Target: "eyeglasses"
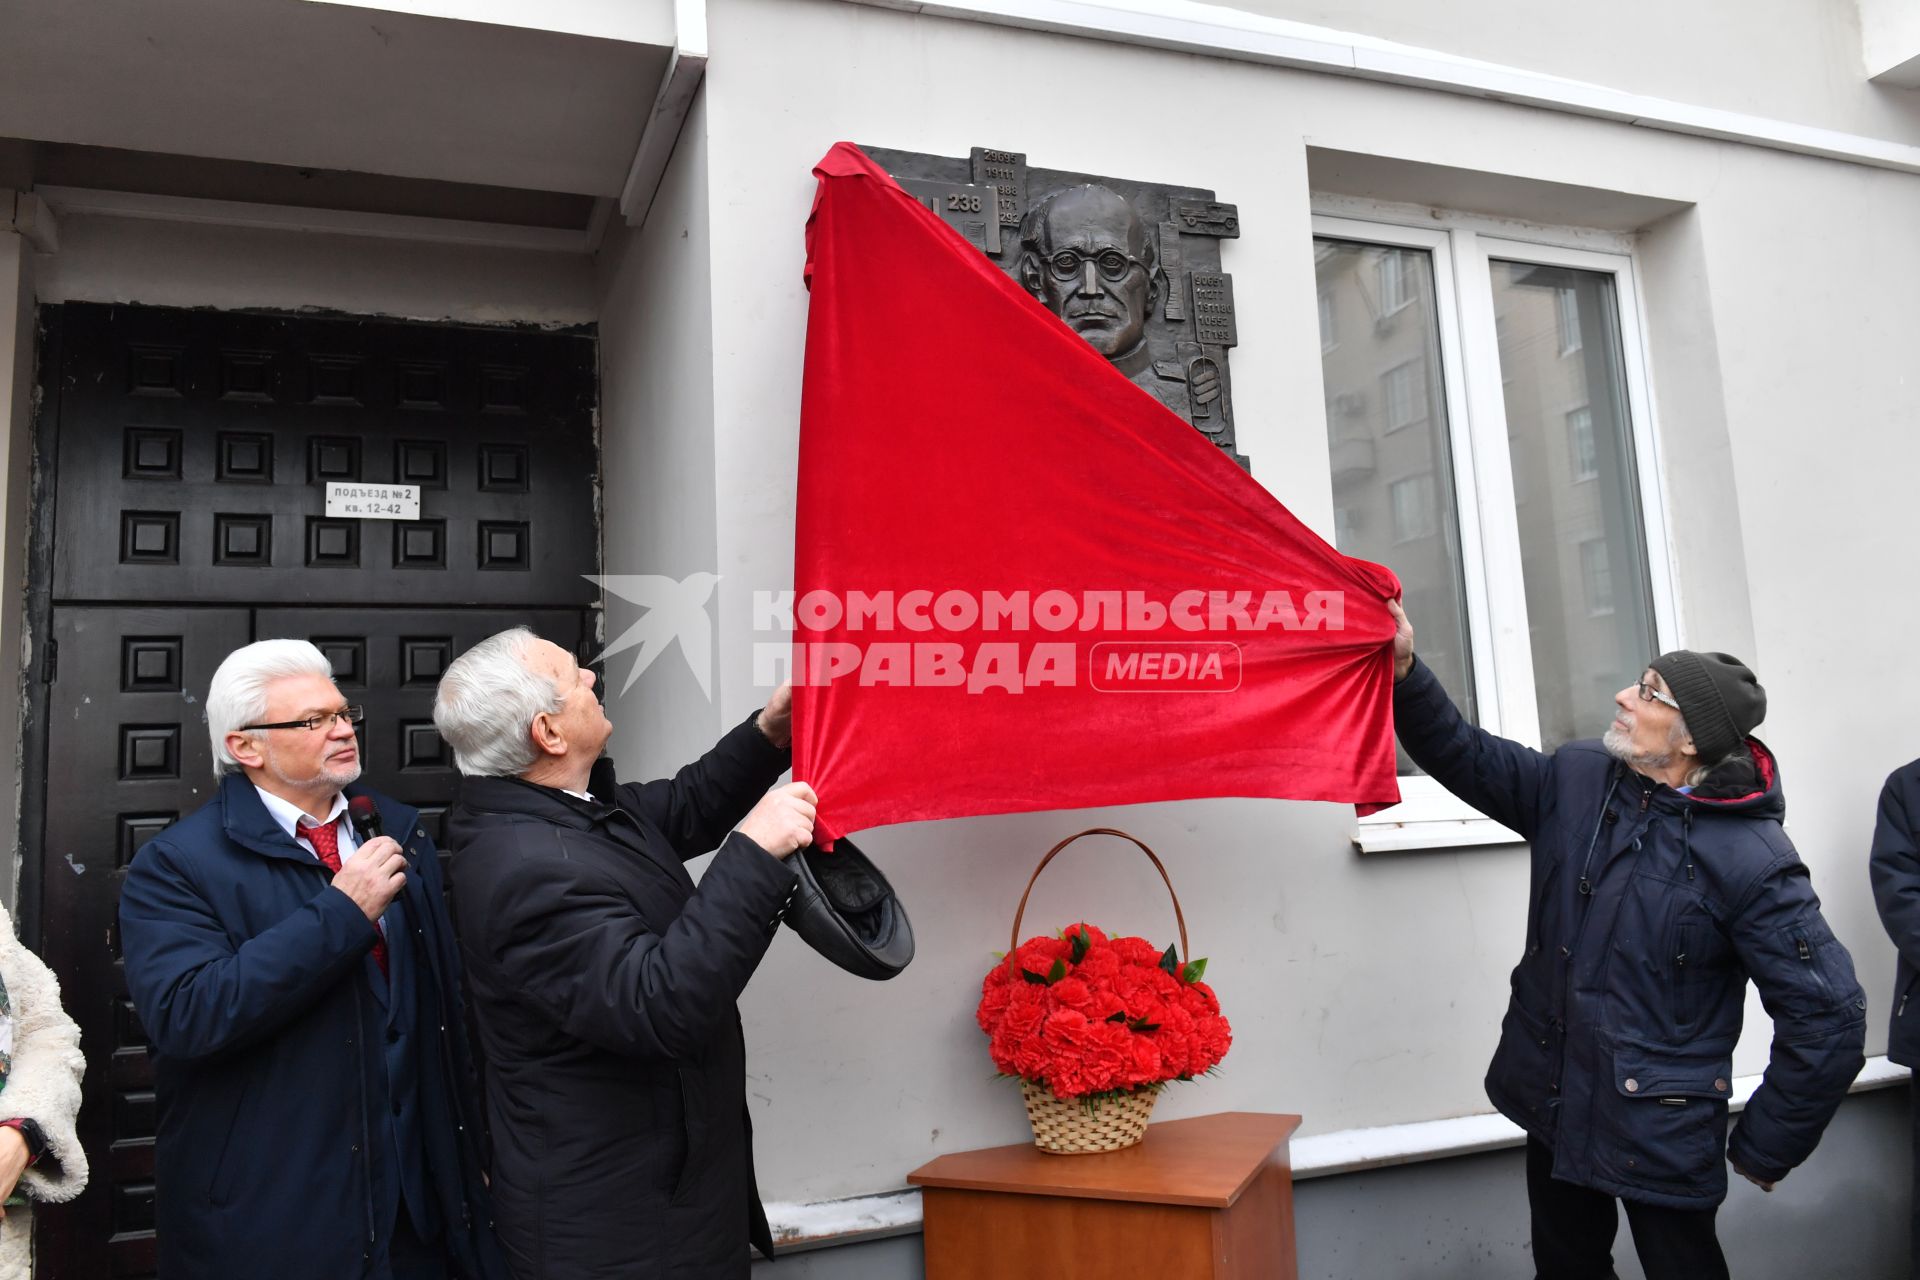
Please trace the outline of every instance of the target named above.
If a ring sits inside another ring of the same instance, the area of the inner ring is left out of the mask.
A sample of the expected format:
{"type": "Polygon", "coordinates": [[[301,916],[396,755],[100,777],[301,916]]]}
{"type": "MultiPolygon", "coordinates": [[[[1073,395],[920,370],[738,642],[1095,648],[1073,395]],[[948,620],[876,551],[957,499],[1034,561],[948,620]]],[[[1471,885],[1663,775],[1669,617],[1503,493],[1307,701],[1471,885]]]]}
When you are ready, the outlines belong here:
{"type": "Polygon", "coordinates": [[[1118,283],[1126,279],[1133,268],[1138,266],[1144,269],[1143,263],[1117,248],[1108,248],[1091,255],[1071,248],[1064,248],[1053,253],[1046,261],[1054,277],[1062,281],[1071,281],[1081,276],[1086,262],[1092,261],[1101,277],[1111,283],[1118,283]]]}
{"type": "Polygon", "coordinates": [[[359,724],[365,719],[364,707],[356,704],[343,707],[335,711],[321,713],[305,719],[270,723],[264,723],[240,726],[237,732],[244,732],[257,730],[300,729],[310,731],[322,728],[330,733],[338,720],[344,719],[351,724],[359,724]]]}
{"type": "Polygon", "coordinates": [[[1647,702],[1657,702],[1662,703],[1678,711],[1680,707],[1677,701],[1670,696],[1654,688],[1644,680],[1640,680],[1636,685],[1640,699],[1647,702]]]}

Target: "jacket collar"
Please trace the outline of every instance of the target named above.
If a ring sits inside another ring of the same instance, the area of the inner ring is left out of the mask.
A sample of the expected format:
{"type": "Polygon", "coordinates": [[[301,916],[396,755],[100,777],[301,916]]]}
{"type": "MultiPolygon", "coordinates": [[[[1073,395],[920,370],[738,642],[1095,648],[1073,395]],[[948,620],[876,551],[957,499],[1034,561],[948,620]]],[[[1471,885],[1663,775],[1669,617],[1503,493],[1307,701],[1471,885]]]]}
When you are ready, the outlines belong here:
{"type": "MultiPolygon", "coordinates": [[[[254,786],[244,773],[228,773],[222,778],[218,797],[222,807],[222,824],[225,834],[235,842],[265,856],[291,859],[305,863],[313,861],[313,855],[285,832],[265,806],[254,786]]],[[[419,811],[382,795],[356,781],[343,790],[348,799],[365,794],[373,799],[380,814],[385,832],[404,845],[415,830],[419,811]]]]}
{"type": "Polygon", "coordinates": [[[593,790],[596,800],[584,800],[563,790],[508,777],[472,776],[461,781],[460,802],[469,809],[494,813],[524,815],[580,830],[586,830],[607,821],[620,810],[598,799],[599,791],[593,790]]]}
{"type": "Polygon", "coordinates": [[[467,811],[524,816],[583,831],[597,829],[641,855],[645,861],[687,891],[693,889],[691,880],[681,862],[669,858],[644,837],[639,819],[625,810],[601,798],[617,796],[617,783],[611,761],[603,758],[595,763],[587,787],[594,800],[584,800],[566,791],[514,778],[473,776],[462,780],[459,802],[467,811]]]}
{"type": "Polygon", "coordinates": [[[1652,791],[1651,802],[1657,807],[1678,813],[1690,811],[1697,817],[1703,813],[1714,813],[1753,818],[1781,820],[1785,807],[1778,762],[1771,752],[1759,739],[1749,736],[1746,743],[1757,782],[1753,790],[1727,795],[1705,795],[1681,792],[1628,771],[1631,781],[1652,791]]]}

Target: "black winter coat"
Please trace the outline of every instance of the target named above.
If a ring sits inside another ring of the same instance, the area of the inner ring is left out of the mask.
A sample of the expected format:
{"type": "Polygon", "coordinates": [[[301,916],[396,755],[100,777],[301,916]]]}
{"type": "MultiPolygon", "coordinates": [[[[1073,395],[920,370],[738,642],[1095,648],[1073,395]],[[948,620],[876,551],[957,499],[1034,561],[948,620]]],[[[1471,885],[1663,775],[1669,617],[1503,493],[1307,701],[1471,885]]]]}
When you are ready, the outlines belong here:
{"type": "Polygon", "coordinates": [[[1880,795],[1870,860],[1873,888],[1880,917],[1898,952],[1888,1049],[1890,1060],[1909,1067],[1920,1065],[1920,1007],[1911,1004],[1917,977],[1920,973],[1920,760],[1915,760],[1889,776],[1880,795]]]}
{"type": "Polygon", "coordinates": [[[750,1241],[769,1254],[772,1246],[754,1179],[745,1091],[745,1053],[736,1002],[766,950],[797,877],[791,867],[732,830],[790,763],[749,721],[670,780],[620,786],[603,760],[589,786],[594,802],[511,778],[468,778],[448,821],[455,903],[485,1066],[485,1089],[495,1153],[492,1189],[499,1237],[518,1280],[704,1280],[747,1276],[750,1241]],[[719,851],[696,889],[682,862],[717,847],[719,851]]]}
{"type": "Polygon", "coordinates": [[[1618,765],[1596,741],[1570,743],[1549,756],[1468,725],[1429,669],[1418,661],[1393,692],[1397,733],[1412,758],[1456,795],[1531,842],[1531,878],[1525,952],[1512,973],[1512,998],[1485,1084],[1500,1112],[1553,1149],[1555,1177],[1641,1202],[1686,1210],[1716,1206],[1727,1193],[1726,1155],[1756,1177],[1777,1181],[1808,1157],[1863,1063],[1865,1001],[1848,955],[1823,918],[1806,869],[1780,827],[1784,804],[1772,755],[1749,738],[1760,781],[1751,794],[1714,800],[1683,794],[1618,765]],[[1749,977],[1774,1023],[1772,1058],[1728,1142],[1728,1102],[1749,977]]]}
{"type": "Polygon", "coordinates": [[[422,1179],[460,1276],[505,1280],[505,1266],[489,1229],[478,1092],[462,1029],[459,964],[440,884],[437,854],[413,809],[355,784],[346,794],[373,796],[386,829],[407,851],[411,873],[398,901],[408,933],[389,942],[413,974],[403,1026],[388,1017],[370,952],[379,934],[352,900],[330,885],[331,873],[281,829],[244,775],[229,774],[212,800],[141,847],[128,872],[118,907],[127,982],[154,1056],[159,1110],[155,1177],[159,1276],[179,1279],[270,1276],[277,1280],[385,1278],[403,1174],[422,1179]],[[383,1120],[417,1107],[420,1148],[403,1153],[410,1170],[397,1169],[383,1120]],[[416,1082],[406,1097],[391,1090],[390,1054],[407,1047],[416,1082]]]}

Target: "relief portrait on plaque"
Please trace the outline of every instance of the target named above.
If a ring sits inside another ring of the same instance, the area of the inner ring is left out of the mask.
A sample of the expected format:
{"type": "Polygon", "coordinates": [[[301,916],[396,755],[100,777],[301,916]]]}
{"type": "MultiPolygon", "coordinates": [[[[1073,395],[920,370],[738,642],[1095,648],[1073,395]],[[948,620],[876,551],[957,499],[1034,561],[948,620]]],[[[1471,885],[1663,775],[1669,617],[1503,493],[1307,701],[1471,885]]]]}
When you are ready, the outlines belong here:
{"type": "Polygon", "coordinates": [[[914,195],[968,239],[1130,379],[1245,467],[1248,461],[1236,451],[1227,356],[1237,342],[1230,277],[1220,269],[1220,241],[1240,234],[1236,207],[1216,201],[1213,191],[1031,168],[1023,154],[976,147],[966,160],[873,148],[866,152],[914,195]]]}

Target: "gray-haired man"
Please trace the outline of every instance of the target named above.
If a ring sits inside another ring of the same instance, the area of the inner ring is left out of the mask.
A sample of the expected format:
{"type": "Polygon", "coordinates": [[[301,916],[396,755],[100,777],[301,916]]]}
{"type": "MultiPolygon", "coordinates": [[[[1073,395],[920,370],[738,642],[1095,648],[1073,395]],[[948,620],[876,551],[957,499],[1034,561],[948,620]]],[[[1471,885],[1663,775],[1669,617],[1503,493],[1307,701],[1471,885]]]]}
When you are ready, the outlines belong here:
{"type": "Polygon", "coordinates": [[[1648,1280],[1724,1280],[1728,1273],[1713,1221],[1727,1190],[1727,1166],[1767,1191],[1810,1155],[1863,1062],[1865,1000],[1847,953],[1822,916],[1808,873],[1780,825],[1784,804],[1776,758],[1751,732],[1765,718],[1766,696],[1751,670],[1726,654],[1678,650],[1662,655],[1614,695],[1614,719],[1602,740],[1570,743],[1548,755],[1468,724],[1415,652],[1413,625],[1395,602],[1395,728],[1409,755],[1450,791],[1529,840],[1531,879],[1525,950],[1511,976],[1512,999],[1485,1083],[1491,1102],[1528,1134],[1527,1175],[1535,1263],[1541,1280],[1606,1280],[1621,1201],[1648,1280]],[[1733,1050],[1740,1035],[1749,978],[1775,1023],[1766,1075],[1728,1136],[1733,1050]]]}
{"type": "Polygon", "coordinates": [[[266,640],[235,651],[216,670],[206,702],[218,789],[209,802],[144,845],[129,868],[119,908],[129,993],[155,1053],[159,1117],[156,1152],[158,1267],[161,1277],[352,1276],[383,1280],[504,1276],[504,1267],[491,1235],[459,999],[460,976],[433,848],[413,809],[362,787],[355,727],[362,715],[335,687],[326,656],[305,640],[266,640]],[[391,836],[361,839],[347,818],[348,798],[370,797],[391,836]]]}
{"type": "Polygon", "coordinates": [[[518,629],[484,640],[449,666],[436,696],[435,721],[466,779],[447,824],[463,950],[485,1059],[501,1243],[519,1280],[587,1280],[614,1276],[745,1277],[751,1241],[770,1254],[771,1242],[755,1186],[745,1101],[745,1052],[735,1003],[765,952],[797,877],[784,859],[812,839],[813,791],[800,782],[768,791],[789,763],[791,695],[783,686],[761,711],[672,778],[644,785],[619,785],[600,755],[612,728],[593,692],[594,676],[560,648],[518,629]],[[682,862],[719,849],[696,889],[682,862]]]}

